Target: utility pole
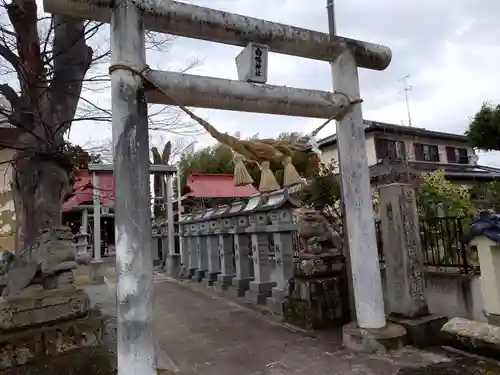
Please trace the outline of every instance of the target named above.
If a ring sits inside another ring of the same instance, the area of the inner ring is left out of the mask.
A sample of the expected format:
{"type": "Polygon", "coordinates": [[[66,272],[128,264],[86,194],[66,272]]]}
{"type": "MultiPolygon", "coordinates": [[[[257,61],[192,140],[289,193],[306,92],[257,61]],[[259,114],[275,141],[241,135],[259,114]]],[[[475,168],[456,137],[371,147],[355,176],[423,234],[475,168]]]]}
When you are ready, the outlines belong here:
{"type": "Polygon", "coordinates": [[[336,35],[335,12],[334,8],[335,6],[334,0],[327,0],[327,11],[328,15],[329,33],[331,35],[336,35]]]}
{"type": "Polygon", "coordinates": [[[407,108],[408,124],[410,127],[412,126],[410,108],[409,101],[409,97],[408,93],[412,90],[412,86],[408,84],[408,81],[407,81],[410,76],[409,74],[400,79],[399,81],[402,82],[400,81],[404,82],[404,88],[406,104],[407,108]]]}

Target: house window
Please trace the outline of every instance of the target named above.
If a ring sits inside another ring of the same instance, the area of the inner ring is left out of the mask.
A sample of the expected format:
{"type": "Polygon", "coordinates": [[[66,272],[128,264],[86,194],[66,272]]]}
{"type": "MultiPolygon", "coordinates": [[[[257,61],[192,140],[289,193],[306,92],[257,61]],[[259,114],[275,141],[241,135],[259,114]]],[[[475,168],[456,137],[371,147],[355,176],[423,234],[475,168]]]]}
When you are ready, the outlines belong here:
{"type": "Polygon", "coordinates": [[[448,163],[467,164],[469,164],[469,160],[467,150],[466,148],[446,147],[446,151],[448,163]]]}
{"type": "Polygon", "coordinates": [[[381,159],[402,160],[406,159],[406,154],[405,145],[403,141],[399,141],[386,139],[382,139],[376,138],[375,143],[377,159],[381,159]]]}
{"type": "Polygon", "coordinates": [[[415,149],[415,159],[418,161],[439,162],[439,155],[438,146],[436,145],[431,145],[425,144],[415,143],[414,147],[415,149]]]}

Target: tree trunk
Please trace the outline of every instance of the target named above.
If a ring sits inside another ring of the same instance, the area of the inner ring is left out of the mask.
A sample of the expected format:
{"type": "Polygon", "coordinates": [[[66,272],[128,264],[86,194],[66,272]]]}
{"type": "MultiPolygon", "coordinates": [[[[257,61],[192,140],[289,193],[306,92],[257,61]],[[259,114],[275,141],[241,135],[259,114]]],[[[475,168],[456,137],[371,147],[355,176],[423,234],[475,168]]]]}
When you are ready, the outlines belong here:
{"type": "Polygon", "coordinates": [[[45,229],[61,226],[61,214],[64,195],[68,186],[69,176],[67,169],[61,163],[56,160],[35,155],[30,157],[22,152],[18,152],[14,173],[15,177],[15,182],[14,186],[17,203],[17,224],[19,247],[21,251],[34,244],[41,231],[45,229]]]}

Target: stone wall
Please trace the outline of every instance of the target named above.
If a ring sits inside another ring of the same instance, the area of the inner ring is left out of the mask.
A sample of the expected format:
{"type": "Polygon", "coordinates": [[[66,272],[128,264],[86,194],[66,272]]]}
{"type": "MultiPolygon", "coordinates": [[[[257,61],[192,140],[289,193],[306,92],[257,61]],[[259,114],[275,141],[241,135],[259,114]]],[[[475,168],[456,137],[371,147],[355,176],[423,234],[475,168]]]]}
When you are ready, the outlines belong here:
{"type": "MultiPolygon", "coordinates": [[[[449,317],[459,317],[484,322],[488,321],[483,311],[484,307],[483,300],[481,292],[480,277],[476,276],[461,275],[452,273],[437,272],[427,271],[425,279],[425,294],[431,314],[439,315],[449,317]]],[[[382,273],[384,290],[384,294],[386,297],[386,283],[385,272],[382,273]]]]}
{"type": "Polygon", "coordinates": [[[12,191],[10,186],[12,179],[12,169],[10,164],[4,162],[12,159],[14,155],[14,150],[0,150],[0,251],[11,250],[9,251],[14,251],[15,247],[15,233],[16,229],[15,222],[16,219],[15,214],[15,209],[12,191]]]}

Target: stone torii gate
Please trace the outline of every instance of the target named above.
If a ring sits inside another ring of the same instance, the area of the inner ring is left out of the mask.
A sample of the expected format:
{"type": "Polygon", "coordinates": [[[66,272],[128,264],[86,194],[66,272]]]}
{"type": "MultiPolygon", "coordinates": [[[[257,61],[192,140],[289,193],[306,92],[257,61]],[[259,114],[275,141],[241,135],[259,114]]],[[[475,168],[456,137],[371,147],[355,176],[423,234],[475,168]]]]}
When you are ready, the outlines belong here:
{"type": "MultiPolygon", "coordinates": [[[[113,140],[117,189],[116,194],[117,269],[118,275],[118,352],[119,374],[136,374],[151,375],[155,373],[154,341],[152,336],[152,295],[151,234],[151,221],[149,207],[149,157],[146,96],[149,102],[163,104],[182,104],[186,106],[317,118],[329,118],[348,106],[351,100],[360,99],[358,67],[382,71],[390,64],[391,52],[389,48],[374,44],[193,5],[166,0],[44,0],[45,11],[97,21],[111,23],[113,140]],[[243,47],[251,43],[266,45],[271,52],[304,57],[331,63],[334,93],[205,77],[149,69],[145,63],[144,29],[243,47]]],[[[367,331],[376,335],[387,329],[385,315],[371,199],[371,193],[361,105],[356,103],[337,124],[337,132],[350,254],[357,322],[343,332],[354,336],[359,329],[364,341],[367,331]]]]}

